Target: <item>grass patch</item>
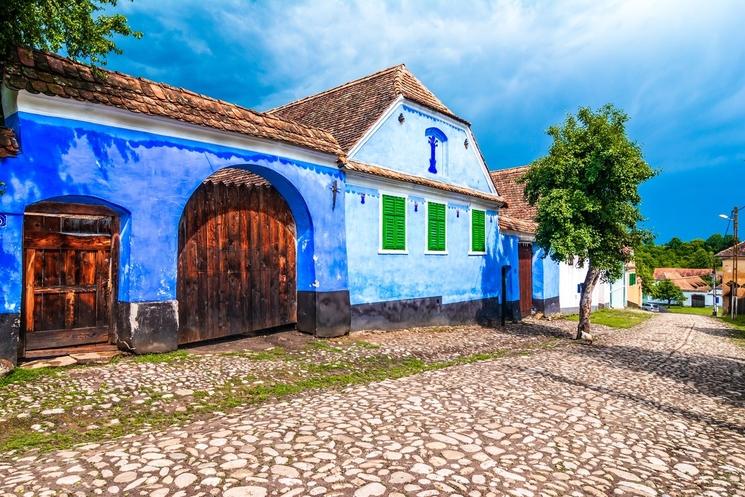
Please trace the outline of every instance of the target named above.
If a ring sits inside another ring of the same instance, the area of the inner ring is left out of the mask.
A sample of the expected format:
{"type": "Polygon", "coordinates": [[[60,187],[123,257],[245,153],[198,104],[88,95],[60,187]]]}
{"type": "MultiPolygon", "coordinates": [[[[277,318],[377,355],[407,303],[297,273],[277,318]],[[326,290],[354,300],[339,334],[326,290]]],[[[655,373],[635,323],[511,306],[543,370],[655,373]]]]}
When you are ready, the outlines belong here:
{"type": "Polygon", "coordinates": [[[363,349],[367,349],[371,350],[380,349],[381,347],[380,345],[372,343],[367,341],[361,340],[355,340],[352,344],[352,346],[363,349]]]}
{"type": "MultiPolygon", "coordinates": [[[[712,316],[713,311],[713,307],[696,307],[674,306],[664,307],[668,312],[678,314],[686,314],[695,315],[712,316]]],[[[719,315],[721,315],[721,307],[719,310],[719,315]]]]}
{"type": "Polygon", "coordinates": [[[314,350],[332,352],[339,352],[343,350],[338,347],[333,346],[323,339],[314,339],[307,344],[306,349],[309,350],[314,350]]]}
{"type": "Polygon", "coordinates": [[[162,353],[157,353],[138,355],[133,356],[131,360],[136,363],[170,363],[188,359],[190,355],[186,350],[181,349],[170,352],[162,353]]]}
{"type": "Polygon", "coordinates": [[[13,369],[10,373],[5,376],[0,378],[0,388],[11,384],[23,383],[36,380],[43,377],[50,377],[57,376],[61,370],[60,368],[43,367],[34,369],[18,368],[13,369]]]}
{"type": "MultiPolygon", "coordinates": [[[[649,319],[653,314],[643,311],[610,309],[600,309],[591,313],[590,319],[591,323],[616,328],[627,329],[638,325],[649,319]]],[[[579,321],[579,314],[573,314],[565,318],[572,321],[579,321]]]]}

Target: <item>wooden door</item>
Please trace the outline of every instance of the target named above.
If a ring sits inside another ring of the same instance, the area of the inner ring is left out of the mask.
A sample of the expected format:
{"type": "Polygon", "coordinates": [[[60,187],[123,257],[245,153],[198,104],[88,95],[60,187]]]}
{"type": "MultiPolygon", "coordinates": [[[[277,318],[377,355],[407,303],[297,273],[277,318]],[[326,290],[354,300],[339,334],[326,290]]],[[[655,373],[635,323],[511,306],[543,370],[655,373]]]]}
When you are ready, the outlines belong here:
{"type": "Polygon", "coordinates": [[[58,355],[66,348],[92,344],[108,343],[112,340],[112,311],[115,286],[115,257],[118,223],[116,216],[104,207],[48,203],[34,206],[34,212],[27,212],[24,217],[24,278],[23,341],[24,355],[46,355],[42,351],[47,351],[49,355],[58,355]]]}
{"type": "Polygon", "coordinates": [[[532,296],[533,291],[532,282],[532,244],[526,243],[520,243],[518,252],[519,258],[519,277],[520,299],[520,310],[521,316],[529,316],[533,307],[532,296]]]}
{"type": "Polygon", "coordinates": [[[294,220],[286,203],[279,193],[262,179],[244,171],[238,171],[238,181],[230,182],[207,181],[198,188],[186,206],[179,227],[179,247],[177,296],[179,303],[179,344],[253,332],[269,328],[296,323],[296,253],[294,220]]]}

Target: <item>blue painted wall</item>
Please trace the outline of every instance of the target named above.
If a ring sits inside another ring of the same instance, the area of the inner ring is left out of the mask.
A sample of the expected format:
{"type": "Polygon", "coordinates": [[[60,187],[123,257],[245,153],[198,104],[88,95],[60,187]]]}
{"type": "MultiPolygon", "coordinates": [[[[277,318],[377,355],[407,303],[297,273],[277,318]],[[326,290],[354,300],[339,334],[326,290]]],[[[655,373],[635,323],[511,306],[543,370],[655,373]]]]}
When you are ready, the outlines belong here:
{"type": "Polygon", "coordinates": [[[467,137],[466,129],[461,125],[455,125],[441,118],[435,113],[425,113],[405,103],[401,103],[352,157],[353,159],[382,166],[407,173],[489,192],[490,181],[480,162],[479,153],[474,143],[470,143],[467,148],[463,145],[467,137]],[[437,174],[429,173],[431,151],[426,130],[434,127],[446,134],[447,141],[437,147],[437,174]],[[403,123],[399,123],[398,114],[403,114],[405,119],[403,123]],[[448,156],[447,165],[442,164],[444,154],[448,156]]]}
{"type": "Polygon", "coordinates": [[[560,275],[559,264],[548,257],[544,257],[545,252],[534,244],[533,247],[532,270],[533,276],[533,298],[543,300],[559,296],[560,286],[560,275]]]}
{"type": "MultiPolygon", "coordinates": [[[[518,300],[518,286],[517,237],[499,235],[497,212],[488,209],[486,214],[487,244],[487,255],[469,255],[470,210],[467,204],[461,200],[447,200],[447,255],[426,254],[425,233],[426,218],[423,194],[409,194],[407,205],[407,254],[379,254],[380,191],[377,187],[355,185],[348,177],[346,195],[347,239],[350,299],[352,305],[386,301],[441,296],[443,304],[467,301],[499,296],[501,292],[501,266],[510,265],[508,300],[518,300]]],[[[383,187],[385,193],[398,194],[402,193],[383,187]]],[[[444,198],[439,196],[428,200],[442,202],[444,198]]]]}
{"type": "Polygon", "coordinates": [[[22,152],[18,157],[0,160],[0,179],[6,183],[7,193],[0,198],[0,213],[7,214],[7,226],[0,230],[0,313],[15,313],[20,311],[21,291],[22,218],[25,207],[35,202],[58,198],[96,203],[107,202],[122,213],[122,244],[119,281],[119,300],[129,302],[166,301],[176,299],[178,224],[182,211],[190,196],[203,180],[213,172],[227,166],[244,167],[265,176],[287,200],[295,218],[298,234],[298,290],[313,291],[345,290],[348,286],[346,256],[344,203],[340,197],[334,210],[330,186],[335,179],[344,191],[344,175],[338,169],[266,154],[77,121],[19,113],[12,116],[9,121],[20,137],[22,152]]]}

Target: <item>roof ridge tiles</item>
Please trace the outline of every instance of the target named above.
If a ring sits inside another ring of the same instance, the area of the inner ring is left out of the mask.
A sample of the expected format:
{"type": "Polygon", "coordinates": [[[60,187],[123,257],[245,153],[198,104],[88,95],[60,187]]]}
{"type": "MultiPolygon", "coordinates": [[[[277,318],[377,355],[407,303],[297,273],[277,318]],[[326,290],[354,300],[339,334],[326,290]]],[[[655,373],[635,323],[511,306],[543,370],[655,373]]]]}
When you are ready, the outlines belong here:
{"type": "Polygon", "coordinates": [[[401,63],[396,65],[388,67],[367,75],[344,83],[318,93],[299,98],[269,110],[265,113],[271,114],[275,112],[300,103],[324,96],[349,87],[369,80],[397,69],[405,67],[405,64],[401,63]]]}

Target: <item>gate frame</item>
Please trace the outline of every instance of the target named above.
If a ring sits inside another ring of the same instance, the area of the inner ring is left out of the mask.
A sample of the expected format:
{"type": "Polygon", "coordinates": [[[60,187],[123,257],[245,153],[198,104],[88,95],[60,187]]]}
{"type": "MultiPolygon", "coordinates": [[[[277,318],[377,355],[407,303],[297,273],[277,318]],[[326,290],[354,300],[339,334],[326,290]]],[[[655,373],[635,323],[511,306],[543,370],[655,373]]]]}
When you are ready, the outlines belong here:
{"type": "MultiPolygon", "coordinates": [[[[120,256],[121,234],[121,213],[103,202],[97,203],[82,203],[83,197],[74,197],[68,200],[63,197],[57,197],[29,204],[24,210],[22,231],[22,288],[20,320],[20,330],[18,344],[18,359],[28,359],[37,356],[42,356],[42,352],[29,355],[26,350],[26,334],[28,333],[26,316],[28,292],[27,269],[27,249],[25,245],[26,223],[26,215],[43,214],[82,215],[112,216],[111,241],[111,276],[111,290],[109,296],[109,327],[107,344],[114,345],[117,340],[117,322],[120,256]]],[[[56,351],[68,349],[83,348],[91,344],[78,345],[55,349],[39,349],[43,351],[56,351]]],[[[63,354],[55,353],[48,356],[58,356],[63,354]]]]}

